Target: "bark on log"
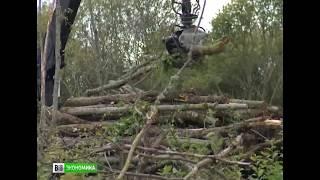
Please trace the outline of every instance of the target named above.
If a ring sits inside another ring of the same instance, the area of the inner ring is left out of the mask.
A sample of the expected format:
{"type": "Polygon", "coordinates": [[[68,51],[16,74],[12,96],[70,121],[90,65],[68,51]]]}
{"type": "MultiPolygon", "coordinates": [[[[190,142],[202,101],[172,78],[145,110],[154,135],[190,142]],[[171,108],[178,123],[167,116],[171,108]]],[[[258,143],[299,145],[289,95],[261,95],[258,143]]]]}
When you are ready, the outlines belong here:
{"type": "MultiPolygon", "coordinates": [[[[61,111],[56,111],[56,125],[74,124],[86,124],[90,123],[90,122],[74,116],[69,114],[60,112],[61,111]]],[[[52,113],[49,114],[52,115],[52,113]]]]}
{"type": "Polygon", "coordinates": [[[189,129],[176,129],[177,133],[178,136],[182,136],[196,138],[201,138],[205,137],[208,133],[225,131],[226,130],[233,128],[240,128],[246,125],[251,122],[261,121],[267,119],[263,117],[256,117],[258,118],[254,118],[243,121],[238,123],[234,123],[226,126],[210,128],[189,129]]]}
{"type": "Polygon", "coordinates": [[[165,122],[172,119],[179,124],[184,125],[190,124],[203,125],[204,123],[209,124],[211,123],[206,119],[206,112],[200,111],[181,111],[183,112],[179,112],[171,113],[173,112],[165,113],[161,113],[159,117],[159,121],[161,122],[165,122]]]}
{"type": "Polygon", "coordinates": [[[208,138],[208,134],[211,133],[218,133],[227,131],[231,129],[237,130],[244,129],[251,129],[255,128],[260,129],[258,128],[267,129],[265,128],[274,129],[280,129],[281,127],[281,121],[279,120],[269,120],[263,117],[257,117],[259,118],[254,118],[243,121],[238,123],[234,123],[226,126],[210,128],[189,129],[177,129],[177,132],[178,136],[182,136],[196,138],[208,138]]]}
{"type": "Polygon", "coordinates": [[[113,102],[116,103],[122,101],[127,103],[136,101],[137,99],[140,95],[143,100],[149,100],[150,98],[155,99],[156,94],[157,96],[156,92],[145,92],[147,93],[137,94],[120,94],[103,96],[83,97],[70,98],[65,102],[64,106],[67,107],[87,106],[101,104],[109,104],[113,102]]]}
{"type": "Polygon", "coordinates": [[[266,105],[264,101],[258,101],[250,100],[234,99],[230,99],[230,103],[237,103],[244,104],[248,104],[249,108],[258,107],[262,107],[260,106],[266,105]]]}
{"type": "MultiPolygon", "coordinates": [[[[226,104],[206,103],[202,104],[193,104],[173,105],[158,105],[157,107],[159,111],[172,111],[181,110],[179,111],[188,110],[201,110],[209,108],[209,109],[222,110],[229,110],[244,109],[248,109],[248,105],[246,104],[238,104],[234,103],[226,104]]],[[[118,107],[112,107],[98,108],[78,107],[65,107],[61,108],[61,112],[62,112],[77,116],[83,115],[100,114],[107,114],[105,115],[112,114],[125,113],[129,111],[132,107],[132,105],[124,105],[126,106],[118,107]]]]}
{"type": "MultiPolygon", "coordinates": [[[[212,117],[207,116],[206,108],[202,110],[184,111],[177,112],[171,111],[164,111],[160,112],[159,117],[159,122],[165,122],[172,119],[179,125],[183,125],[183,127],[186,125],[198,125],[202,127],[204,123],[207,125],[213,124],[213,118],[218,118],[216,122],[220,122],[219,120],[220,115],[216,114],[212,117]]],[[[116,120],[123,116],[127,115],[131,112],[126,111],[121,113],[115,113],[97,114],[75,115],[82,120],[80,121],[75,120],[75,116],[64,113],[63,121],[58,124],[78,124],[84,121],[105,121],[116,120]]],[[[239,109],[230,114],[232,117],[233,115],[237,118],[246,119],[253,117],[257,117],[262,116],[271,115],[271,114],[260,109],[239,109]]],[[[104,104],[99,104],[101,105],[85,106],[80,108],[86,108],[88,109],[93,108],[106,108],[110,107],[115,108],[104,104]]],[[[62,111],[66,110],[66,108],[61,108],[62,111]]],[[[61,122],[61,117],[60,120],[61,122]]]]}
{"type": "MultiPolygon", "coordinates": [[[[101,104],[109,104],[112,102],[117,103],[121,101],[127,103],[131,102],[135,102],[139,97],[143,100],[150,102],[153,102],[158,94],[158,92],[153,91],[149,92],[141,93],[135,94],[137,93],[125,94],[119,94],[103,96],[81,97],[70,98],[65,102],[64,107],[70,107],[87,106],[101,104]]],[[[168,95],[161,101],[167,103],[169,102],[174,103],[187,103],[191,104],[204,103],[214,103],[216,102],[220,104],[233,103],[246,104],[250,107],[261,107],[265,105],[264,101],[245,100],[237,99],[228,99],[227,97],[223,96],[210,95],[208,96],[186,95],[180,95],[176,93],[172,93],[168,95]]],[[[271,110],[275,111],[278,109],[275,107],[270,107],[271,110]]]]}
{"type": "Polygon", "coordinates": [[[87,96],[90,96],[106,90],[117,88],[118,88],[124,85],[130,81],[131,80],[135,79],[144,74],[147,73],[152,70],[155,66],[156,65],[151,64],[151,65],[138,69],[138,70],[129,76],[127,76],[122,79],[115,80],[109,81],[109,83],[100,87],[92,89],[89,89],[85,92],[87,96]]]}
{"type": "MultiPolygon", "coordinates": [[[[191,138],[189,137],[175,137],[178,143],[194,144],[201,145],[206,145],[210,144],[210,141],[206,139],[191,138]]],[[[168,137],[162,140],[160,144],[163,146],[168,147],[169,147],[169,140],[170,136],[168,136],[168,137]]]]}
{"type": "Polygon", "coordinates": [[[72,115],[78,116],[95,115],[101,115],[105,114],[110,115],[122,113],[128,112],[130,110],[131,106],[130,105],[126,105],[122,107],[113,107],[97,108],[79,107],[65,107],[61,108],[61,111],[72,115]]]}
{"type": "Polygon", "coordinates": [[[70,130],[75,129],[91,129],[104,126],[109,126],[115,123],[117,121],[106,121],[104,122],[95,122],[87,124],[74,124],[60,125],[56,127],[59,129],[72,129],[70,130]]]}
{"type": "Polygon", "coordinates": [[[107,121],[103,122],[94,122],[87,124],[73,124],[61,125],[57,126],[57,129],[60,135],[64,137],[76,137],[81,136],[84,132],[92,134],[95,134],[96,131],[104,126],[111,126],[116,121],[107,121]]]}

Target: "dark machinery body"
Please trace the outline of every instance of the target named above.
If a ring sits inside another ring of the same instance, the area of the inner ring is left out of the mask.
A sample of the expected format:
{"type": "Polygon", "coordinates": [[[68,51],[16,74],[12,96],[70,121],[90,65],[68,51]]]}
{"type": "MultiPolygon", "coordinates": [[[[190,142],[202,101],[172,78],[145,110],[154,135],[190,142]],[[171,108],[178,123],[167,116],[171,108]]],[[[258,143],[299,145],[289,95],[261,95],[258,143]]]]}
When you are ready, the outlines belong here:
{"type": "MultiPolygon", "coordinates": [[[[56,15],[55,9],[50,22],[48,31],[49,36],[47,39],[47,51],[46,58],[47,60],[45,70],[46,68],[45,89],[45,102],[46,106],[51,106],[53,101],[53,89],[54,85],[55,63],[55,41],[56,39],[55,34],[56,20],[55,13],[56,15]]],[[[71,31],[71,27],[74,22],[77,12],[81,2],[81,0],[60,0],[62,11],[65,17],[61,24],[61,32],[60,36],[61,42],[61,47],[60,51],[61,59],[61,68],[65,67],[64,55],[64,51],[69,35],[71,31]]],[[[37,82],[38,100],[40,100],[40,92],[41,82],[40,78],[41,74],[41,60],[44,58],[41,53],[40,48],[37,48],[37,82]]],[[[45,46],[45,42],[47,34],[46,32],[43,41],[43,47],[45,46]]]]}
{"type": "MultiPolygon", "coordinates": [[[[170,55],[177,54],[179,55],[188,53],[189,52],[192,45],[200,45],[205,38],[207,34],[205,32],[203,28],[198,28],[194,25],[193,24],[193,20],[199,18],[196,14],[191,12],[192,4],[191,5],[191,0],[182,0],[182,2],[176,2],[173,0],[171,5],[177,4],[181,5],[182,13],[177,12],[173,7],[174,12],[180,16],[182,26],[178,26],[179,28],[180,29],[174,32],[168,37],[164,39],[164,42],[167,50],[170,55]],[[197,31],[197,33],[193,32],[197,31]]],[[[200,9],[199,0],[196,0],[197,4],[193,11],[196,12],[200,9]]]]}

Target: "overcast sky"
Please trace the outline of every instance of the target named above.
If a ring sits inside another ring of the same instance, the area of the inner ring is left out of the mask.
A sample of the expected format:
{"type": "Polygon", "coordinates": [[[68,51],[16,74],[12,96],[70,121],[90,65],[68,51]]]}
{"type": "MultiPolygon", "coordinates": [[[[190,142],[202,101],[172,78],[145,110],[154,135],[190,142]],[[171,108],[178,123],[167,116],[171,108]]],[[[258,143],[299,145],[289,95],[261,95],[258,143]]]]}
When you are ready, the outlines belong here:
{"type": "MultiPolygon", "coordinates": [[[[211,22],[213,17],[215,17],[215,16],[222,7],[231,1],[232,0],[206,0],[206,4],[205,9],[203,16],[203,18],[201,21],[201,26],[207,31],[211,31],[211,22]]],[[[201,8],[202,8],[204,0],[200,0],[200,2],[201,8]]],[[[44,1],[49,2],[53,2],[53,0],[41,0],[44,1]]],[[[199,11],[199,17],[200,15],[201,11],[200,13],[199,11]]],[[[197,23],[199,19],[195,22],[197,23]]],[[[37,3],[38,5],[38,0],[37,3]]],[[[193,1],[195,0],[191,0],[193,1]]]]}
{"type": "MultiPolygon", "coordinates": [[[[211,25],[212,18],[215,17],[219,10],[223,8],[222,7],[231,1],[232,0],[207,0],[202,20],[201,21],[201,26],[207,31],[211,31],[212,26],[211,25]]],[[[202,8],[204,0],[200,0],[200,2],[201,8],[202,8]]],[[[201,13],[201,11],[199,14],[200,17],[201,13]]],[[[198,21],[199,20],[195,21],[198,22],[198,21]]]]}

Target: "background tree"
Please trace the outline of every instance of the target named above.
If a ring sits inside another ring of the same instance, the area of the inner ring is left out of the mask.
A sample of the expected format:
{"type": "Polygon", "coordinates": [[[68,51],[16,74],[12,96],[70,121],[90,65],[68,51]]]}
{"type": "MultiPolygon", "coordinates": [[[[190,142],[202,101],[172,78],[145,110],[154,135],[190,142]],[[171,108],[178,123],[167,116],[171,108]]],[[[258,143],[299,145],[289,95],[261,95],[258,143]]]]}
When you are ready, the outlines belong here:
{"type": "Polygon", "coordinates": [[[226,94],[232,97],[239,98],[264,100],[277,105],[282,105],[282,87],[283,83],[282,78],[283,74],[282,67],[283,47],[282,4],[282,0],[272,0],[268,1],[260,0],[233,0],[230,4],[226,5],[212,21],[213,28],[209,40],[211,44],[219,37],[227,36],[232,39],[230,44],[226,51],[220,55],[206,58],[203,63],[195,66],[184,73],[184,79],[178,87],[185,89],[193,88],[197,89],[198,93],[207,93],[226,94]]]}
{"type": "Polygon", "coordinates": [[[161,41],[161,37],[169,33],[169,26],[174,20],[169,1],[165,1],[121,0],[117,1],[105,0],[97,0],[93,1],[83,1],[80,7],[76,22],[73,28],[72,36],[70,37],[66,51],[66,63],[68,63],[64,71],[62,86],[64,88],[62,97],[79,96],[87,89],[97,87],[105,83],[122,75],[125,70],[133,66],[141,63],[141,56],[144,54],[151,54],[155,55],[163,52],[161,41]]]}

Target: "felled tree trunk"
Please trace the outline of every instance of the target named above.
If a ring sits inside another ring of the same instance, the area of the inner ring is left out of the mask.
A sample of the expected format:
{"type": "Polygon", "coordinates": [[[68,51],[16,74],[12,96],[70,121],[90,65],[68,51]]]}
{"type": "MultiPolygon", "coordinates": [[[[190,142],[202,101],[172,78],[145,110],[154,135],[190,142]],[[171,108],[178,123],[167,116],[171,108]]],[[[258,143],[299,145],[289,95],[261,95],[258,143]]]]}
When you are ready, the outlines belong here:
{"type": "Polygon", "coordinates": [[[243,121],[238,123],[234,123],[226,126],[210,128],[189,129],[177,129],[177,134],[180,136],[185,136],[195,138],[208,138],[212,133],[217,134],[215,133],[220,133],[227,132],[231,129],[232,129],[236,131],[245,131],[248,129],[258,129],[256,130],[263,129],[271,130],[274,129],[280,129],[282,124],[282,121],[278,120],[273,120],[267,119],[263,117],[256,117],[258,118],[254,118],[243,121]]]}
{"type": "Polygon", "coordinates": [[[121,87],[122,86],[129,82],[129,81],[137,78],[144,74],[149,72],[150,71],[155,67],[156,67],[155,64],[150,64],[152,65],[148,65],[145,67],[143,67],[137,70],[137,71],[130,75],[126,76],[122,79],[115,80],[113,81],[109,81],[109,83],[100,87],[95,88],[93,89],[89,89],[86,91],[86,95],[91,96],[107,90],[108,90],[121,87]]]}
{"type": "Polygon", "coordinates": [[[85,106],[101,104],[106,104],[122,102],[128,103],[130,102],[134,102],[140,95],[143,100],[155,99],[153,98],[156,96],[156,92],[146,92],[148,93],[136,94],[121,94],[102,96],[82,97],[70,98],[65,102],[64,106],[67,107],[85,106]]]}
{"type": "MultiPolygon", "coordinates": [[[[56,115],[56,125],[74,124],[87,124],[91,122],[89,121],[87,121],[83,119],[79,118],[69,114],[63,113],[59,111],[55,111],[56,115]]],[[[53,113],[49,114],[52,115],[52,114],[53,113]]],[[[48,117],[51,118],[51,116],[48,117]]]]}
{"type": "MultiPolygon", "coordinates": [[[[67,107],[85,106],[101,104],[107,104],[114,103],[123,102],[127,103],[134,102],[139,98],[145,101],[151,102],[155,100],[158,92],[153,91],[149,92],[142,93],[134,94],[136,93],[126,94],[119,94],[103,96],[81,97],[70,98],[65,102],[64,106],[67,107]]],[[[189,95],[179,95],[174,93],[166,96],[167,97],[160,102],[167,103],[188,103],[192,104],[201,103],[212,103],[216,102],[220,104],[233,103],[248,104],[249,107],[261,107],[265,105],[264,101],[245,100],[237,99],[228,99],[228,97],[211,95],[207,96],[189,95]]]]}
{"type": "Polygon", "coordinates": [[[98,122],[82,124],[73,124],[63,125],[57,126],[57,129],[60,134],[62,134],[67,137],[69,136],[74,137],[80,136],[81,134],[85,132],[88,133],[95,134],[97,130],[102,128],[104,126],[109,126],[113,124],[115,122],[113,121],[107,121],[103,122],[98,122]]]}
{"type": "MultiPolygon", "coordinates": [[[[229,110],[244,109],[248,109],[248,105],[246,104],[240,104],[234,103],[226,104],[206,103],[202,104],[193,104],[173,105],[158,105],[157,107],[160,112],[162,111],[166,111],[187,110],[201,110],[211,108],[209,109],[222,110],[229,110]]],[[[107,114],[105,115],[112,114],[110,115],[121,113],[125,113],[129,111],[133,106],[129,105],[125,105],[121,107],[110,107],[98,108],[78,107],[65,107],[61,108],[61,112],[62,112],[77,116],[83,115],[100,114],[107,114]]]]}
{"type": "Polygon", "coordinates": [[[196,124],[197,125],[203,125],[204,123],[205,122],[209,124],[209,123],[206,119],[206,114],[208,114],[204,111],[184,111],[180,112],[174,112],[162,113],[158,120],[161,122],[167,122],[173,120],[179,124],[182,125],[196,124]]]}

